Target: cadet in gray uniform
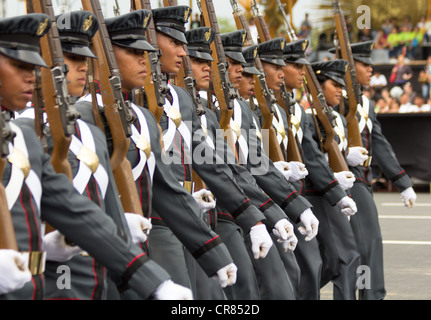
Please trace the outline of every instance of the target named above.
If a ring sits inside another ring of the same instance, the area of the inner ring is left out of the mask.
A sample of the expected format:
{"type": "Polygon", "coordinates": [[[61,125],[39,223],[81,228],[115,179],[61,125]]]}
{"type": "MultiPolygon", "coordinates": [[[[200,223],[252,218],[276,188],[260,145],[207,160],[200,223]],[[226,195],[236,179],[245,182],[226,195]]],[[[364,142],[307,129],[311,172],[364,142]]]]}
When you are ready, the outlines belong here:
{"type": "MultiPolygon", "coordinates": [[[[339,187],[333,187],[331,181],[331,175],[327,176],[326,187],[322,183],[324,175],[322,166],[318,170],[313,163],[313,157],[310,153],[311,148],[318,148],[319,136],[326,137],[325,132],[321,129],[319,121],[316,116],[318,126],[315,122],[315,115],[312,115],[313,109],[307,112],[309,130],[313,133],[314,146],[309,142],[303,142],[305,159],[311,163],[307,179],[306,177],[308,198],[316,207],[316,211],[322,228],[318,240],[323,262],[321,284],[322,288],[330,281],[334,283],[333,296],[335,300],[356,300],[356,291],[357,269],[360,264],[360,256],[348,218],[356,213],[357,208],[355,202],[342,191],[348,191],[353,185],[354,180],[353,173],[348,171],[334,172],[333,175],[338,183],[339,187]],[[333,190],[329,193],[325,188],[333,190]],[[340,186],[343,190],[339,190],[340,186]]],[[[345,119],[336,112],[332,110],[332,106],[338,105],[341,91],[344,84],[343,79],[348,61],[340,60],[331,61],[313,64],[312,67],[320,84],[327,103],[335,118],[336,127],[334,129],[336,133],[335,139],[343,155],[345,155],[347,134],[344,128],[345,119]]],[[[331,170],[327,165],[325,170],[331,170]]]]}
{"type": "MultiPolygon", "coordinates": [[[[133,244],[128,228],[121,228],[94,203],[86,197],[79,194],[64,174],[56,174],[50,162],[50,157],[44,151],[32,127],[27,126],[18,119],[9,124],[16,135],[9,147],[10,153],[2,178],[2,182],[6,189],[8,207],[11,212],[19,251],[28,257],[29,268],[32,273],[32,281],[27,283],[20,289],[7,292],[3,291],[0,299],[43,299],[43,269],[45,256],[60,255],[67,259],[83,249],[110,270],[113,281],[119,286],[132,288],[142,299],[153,298],[170,298],[191,299],[191,292],[169,280],[169,275],[137,246],[133,244]],[[47,246],[47,253],[42,251],[42,221],[46,221],[65,236],[47,246]],[[73,247],[66,244],[64,237],[77,245],[73,247]]],[[[39,39],[48,32],[52,20],[44,14],[29,14],[0,20],[0,71],[2,110],[10,115],[14,112],[23,110],[32,96],[35,66],[47,67],[40,54],[39,39]]]]}
{"type": "MultiPolygon", "coordinates": [[[[231,127],[235,127],[235,122],[241,129],[241,134],[237,140],[236,149],[240,159],[240,164],[244,165],[253,176],[260,188],[274,200],[277,205],[281,206],[287,216],[293,221],[300,221],[309,214],[312,219],[314,219],[308,202],[303,197],[297,197],[296,191],[293,187],[274,166],[271,160],[267,158],[262,149],[256,134],[258,130],[253,122],[253,114],[249,106],[243,101],[236,99],[234,102],[234,111],[231,123],[231,127]],[[256,156],[261,157],[261,163],[265,164],[265,168],[258,168],[258,163],[251,157],[256,156]],[[246,163],[242,163],[242,159],[246,159],[246,163]],[[273,188],[276,183],[279,188],[273,188]],[[277,198],[272,198],[274,194],[277,198]]],[[[278,253],[274,250],[273,256],[265,261],[260,261],[255,263],[256,272],[260,278],[260,284],[266,294],[273,299],[277,299],[277,297],[280,293],[275,291],[283,284],[274,285],[272,279],[267,279],[268,273],[264,271],[266,270],[270,264],[273,268],[286,268],[279,264],[280,258],[286,264],[287,261],[295,267],[295,272],[299,274],[299,269],[292,251],[295,247],[297,242],[292,246],[292,242],[284,241],[277,239],[277,245],[278,253]]],[[[227,59],[229,63],[229,77],[235,88],[239,88],[243,70],[242,64],[246,62],[242,54],[242,48],[244,44],[244,34],[245,30],[240,30],[229,33],[222,34],[222,41],[227,59]]],[[[288,269],[288,275],[291,286],[284,286],[294,290],[289,294],[295,294],[295,286],[288,269]]],[[[279,221],[283,221],[281,216],[276,220],[271,220],[272,225],[276,225],[279,221]]],[[[313,221],[308,221],[308,226],[311,230],[311,225],[317,221],[317,219],[313,221]]],[[[246,184],[248,179],[244,179],[243,183],[246,184]]]]}
{"type": "MultiPolygon", "coordinates": [[[[169,161],[161,149],[159,131],[153,116],[149,110],[131,103],[132,111],[136,118],[135,122],[132,127],[132,136],[127,157],[131,163],[136,184],[145,216],[150,216],[154,210],[160,211],[160,217],[152,217],[153,227],[149,239],[149,249],[150,255],[157,259],[160,254],[156,246],[161,241],[169,241],[173,237],[188,250],[209,276],[216,276],[222,286],[234,284],[236,275],[236,269],[226,248],[218,235],[211,231],[209,227],[202,221],[199,207],[195,200],[177,182],[169,165],[169,161]],[[158,223],[162,218],[166,225],[164,229],[169,230],[169,234],[166,239],[158,240],[157,235],[158,223]],[[140,141],[147,141],[151,147],[143,145],[140,141]]],[[[145,51],[154,49],[145,39],[145,32],[151,17],[151,12],[147,10],[138,10],[127,14],[105,20],[106,25],[113,44],[114,52],[122,78],[122,84],[123,94],[126,100],[130,100],[133,90],[142,87],[146,76],[145,51]]],[[[191,286],[184,260],[170,266],[168,270],[174,279],[185,286],[191,286]]],[[[91,95],[86,95],[77,102],[76,107],[87,121],[95,123],[91,109],[91,95]]],[[[169,256],[183,255],[171,247],[165,247],[170,250],[169,256]]],[[[106,128],[108,143],[108,148],[111,144],[109,128],[106,128]]],[[[98,94],[98,104],[102,105],[101,96],[98,94]]],[[[181,253],[184,248],[180,247],[181,253]]]]}
{"type": "MultiPolygon", "coordinates": [[[[358,103],[358,109],[357,116],[362,139],[363,147],[352,147],[348,149],[347,160],[351,171],[355,174],[356,180],[350,192],[358,207],[358,212],[350,221],[354,232],[361,256],[361,264],[369,267],[371,282],[369,288],[359,288],[359,298],[373,300],[384,299],[386,292],[384,282],[383,255],[383,248],[381,232],[378,220],[378,213],[373,198],[371,183],[372,173],[370,164],[372,156],[387,179],[391,180],[401,194],[402,201],[409,208],[415,204],[416,194],[413,189],[411,180],[404,170],[399,164],[394,151],[382,132],[381,126],[377,119],[373,103],[361,94],[358,103]]],[[[368,86],[371,76],[373,63],[371,53],[375,44],[371,41],[351,45],[352,52],[355,63],[357,85],[368,86]]],[[[348,113],[348,104],[346,100],[344,115],[348,113]]]]}

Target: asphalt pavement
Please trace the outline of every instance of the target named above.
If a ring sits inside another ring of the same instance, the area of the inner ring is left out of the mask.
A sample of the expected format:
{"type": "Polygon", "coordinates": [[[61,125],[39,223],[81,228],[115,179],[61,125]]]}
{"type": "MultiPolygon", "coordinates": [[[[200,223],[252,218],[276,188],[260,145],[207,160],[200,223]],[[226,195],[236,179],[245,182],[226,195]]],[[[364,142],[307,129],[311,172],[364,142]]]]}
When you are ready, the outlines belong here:
{"type": "MultiPolygon", "coordinates": [[[[387,293],[386,300],[431,300],[431,194],[427,192],[417,194],[418,198],[414,207],[410,209],[405,207],[401,201],[400,194],[396,192],[375,192],[374,197],[379,213],[379,219],[384,245],[384,257],[385,279],[387,293]]],[[[321,300],[332,300],[332,283],[321,289],[321,300]]]]}

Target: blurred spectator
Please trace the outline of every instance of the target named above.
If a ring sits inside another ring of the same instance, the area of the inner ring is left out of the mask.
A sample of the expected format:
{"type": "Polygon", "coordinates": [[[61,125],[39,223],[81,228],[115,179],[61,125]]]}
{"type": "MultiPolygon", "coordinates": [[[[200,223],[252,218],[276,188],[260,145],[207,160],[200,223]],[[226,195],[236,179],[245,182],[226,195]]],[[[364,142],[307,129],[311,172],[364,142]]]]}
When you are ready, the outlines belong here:
{"type": "Polygon", "coordinates": [[[359,30],[357,36],[357,42],[363,42],[370,41],[374,41],[374,39],[373,30],[368,28],[364,28],[359,30]]]}
{"type": "Polygon", "coordinates": [[[382,89],[386,87],[387,85],[387,80],[384,74],[383,75],[380,71],[376,70],[373,74],[370,81],[370,87],[372,96],[379,95],[381,94],[382,89]]]}
{"type": "Polygon", "coordinates": [[[408,93],[403,93],[400,98],[400,104],[399,113],[406,113],[413,112],[417,112],[418,109],[416,105],[414,105],[410,102],[408,93]]]}
{"type": "Polygon", "coordinates": [[[391,72],[390,83],[392,83],[402,85],[411,79],[413,72],[410,66],[409,66],[405,64],[405,57],[403,54],[399,54],[397,58],[397,62],[391,72]]]}
{"type": "Polygon", "coordinates": [[[377,33],[376,37],[375,38],[375,49],[385,49],[389,48],[389,45],[387,39],[388,36],[383,28],[381,28],[377,33]]]}
{"type": "Polygon", "coordinates": [[[299,34],[301,34],[301,38],[307,38],[310,36],[312,28],[312,26],[309,20],[309,13],[305,13],[305,19],[301,22],[300,26],[300,30],[299,34]]]}
{"type": "Polygon", "coordinates": [[[431,56],[427,57],[427,62],[424,68],[424,70],[421,70],[419,74],[418,81],[421,83],[422,95],[424,99],[428,99],[430,96],[431,76],[431,56]]]}
{"type": "Polygon", "coordinates": [[[413,90],[413,87],[411,83],[410,82],[406,82],[403,87],[403,89],[404,93],[408,95],[409,101],[412,105],[414,102],[414,100],[418,94],[413,90]]]}
{"type": "Polygon", "coordinates": [[[400,54],[402,50],[402,46],[400,42],[400,40],[399,31],[397,26],[393,26],[387,38],[387,42],[389,46],[389,57],[391,58],[395,58],[400,54]]]}
{"type": "MultiPolygon", "coordinates": [[[[429,112],[431,111],[431,107],[429,103],[425,104],[425,99],[421,96],[419,95],[415,97],[414,104],[415,105],[417,106],[417,112],[429,112]]],[[[429,98],[428,100],[430,100],[429,98]]]]}
{"type": "Polygon", "coordinates": [[[381,24],[381,29],[383,30],[386,35],[387,36],[391,31],[394,25],[392,24],[394,23],[392,23],[390,18],[386,18],[382,25],[381,24]]]}

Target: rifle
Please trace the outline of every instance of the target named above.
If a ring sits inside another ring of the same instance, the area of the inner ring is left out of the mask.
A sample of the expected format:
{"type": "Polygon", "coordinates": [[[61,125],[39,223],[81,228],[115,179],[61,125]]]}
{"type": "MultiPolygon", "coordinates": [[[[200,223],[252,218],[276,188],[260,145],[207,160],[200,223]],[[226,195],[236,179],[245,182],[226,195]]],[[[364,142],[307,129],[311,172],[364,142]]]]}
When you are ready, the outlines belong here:
{"type": "MultiPolygon", "coordinates": [[[[255,96],[262,112],[263,119],[262,130],[268,130],[269,138],[268,140],[269,144],[267,147],[269,157],[273,162],[286,160],[283,155],[273,124],[273,118],[275,110],[274,105],[277,101],[272,91],[268,88],[262,64],[260,59],[257,55],[255,61],[256,68],[260,71],[260,75],[254,75],[255,83],[255,96]]],[[[243,12],[239,10],[238,1],[236,0],[230,0],[233,11],[234,18],[237,28],[246,30],[247,40],[246,45],[254,45],[253,40],[249,26],[243,12]]]]}
{"type": "Polygon", "coordinates": [[[345,75],[349,110],[346,116],[348,135],[348,146],[358,146],[362,147],[363,145],[357,117],[357,106],[360,99],[360,89],[356,79],[356,72],[352,53],[348,36],[346,24],[339,0],[333,0],[334,11],[334,16],[338,41],[340,45],[341,58],[349,62],[349,68],[345,75]]]}
{"type": "Polygon", "coordinates": [[[35,118],[35,130],[37,135],[43,146],[45,152],[47,152],[47,144],[46,137],[44,131],[45,125],[43,117],[44,113],[44,106],[45,108],[42,90],[41,67],[36,66],[35,69],[35,77],[36,81],[35,82],[33,96],[32,100],[35,118]]]}
{"type": "MultiPolygon", "coordinates": [[[[27,9],[31,12],[42,13],[47,14],[52,20],[52,25],[48,33],[40,40],[43,58],[50,68],[42,68],[41,73],[42,91],[45,102],[45,111],[47,114],[53,141],[53,150],[51,154],[51,162],[56,172],[65,174],[72,181],[72,173],[71,166],[67,157],[72,134],[74,133],[75,122],[80,116],[74,107],[72,97],[68,94],[66,78],[67,67],[64,63],[63,53],[51,0],[32,0],[28,5],[27,9]]],[[[40,111],[35,110],[35,114],[40,111]]]]}
{"type": "MultiPolygon", "coordinates": [[[[157,50],[154,52],[147,52],[147,66],[149,66],[148,74],[145,80],[144,87],[149,109],[155,117],[161,135],[162,137],[162,131],[159,122],[163,114],[166,94],[170,91],[167,85],[167,76],[162,73],[160,61],[161,52],[158,47],[157,38],[154,22],[155,21],[151,20],[146,31],[147,41],[157,50]]],[[[150,0],[131,0],[131,11],[143,9],[152,10],[150,0]]],[[[138,89],[135,93],[138,98],[143,99],[143,89],[138,89]]]]}
{"type": "MultiPolygon", "coordinates": [[[[214,61],[212,61],[212,84],[219,104],[220,112],[220,126],[224,131],[227,143],[236,156],[236,149],[235,145],[236,141],[233,130],[230,125],[230,120],[233,114],[234,100],[238,96],[232,84],[229,79],[228,74],[227,63],[221,38],[217,18],[212,0],[199,0],[197,3],[200,10],[202,19],[205,26],[212,28],[215,32],[215,37],[214,41],[211,45],[212,54],[214,61]]],[[[208,94],[208,102],[212,99],[208,94]]]]}
{"type": "MultiPolygon", "coordinates": [[[[193,72],[192,67],[191,60],[188,53],[188,49],[187,45],[183,45],[183,49],[186,51],[186,56],[182,58],[182,63],[180,71],[176,77],[176,84],[181,87],[185,88],[191,97],[195,105],[196,109],[196,113],[198,117],[199,117],[207,112],[203,108],[201,100],[197,93],[196,88],[196,81],[193,76],[193,72]]],[[[205,183],[193,169],[192,176],[194,184],[194,190],[196,191],[207,188],[205,183]]],[[[164,0],[164,6],[174,6],[178,5],[177,0],[164,0]]]]}
{"type": "Polygon", "coordinates": [[[97,61],[100,74],[100,78],[101,94],[105,105],[104,110],[113,140],[113,151],[110,159],[113,172],[120,196],[121,201],[125,212],[135,213],[143,215],[142,207],[133,177],[131,165],[127,158],[128,147],[130,143],[131,129],[131,124],[135,119],[131,111],[130,103],[125,101],[122,94],[121,76],[115,58],[112,45],[109,36],[102,11],[98,0],[81,0],[84,10],[91,12],[95,15],[99,23],[99,29],[93,38],[93,50],[99,59],[97,61]]]}
{"type": "MultiPolygon", "coordinates": [[[[336,126],[333,112],[327,105],[323,92],[312,68],[311,65],[305,65],[305,78],[306,82],[305,85],[308,90],[311,97],[310,102],[312,102],[314,111],[322,125],[326,135],[325,140],[323,143],[323,148],[328,154],[329,164],[334,172],[349,171],[348,167],[335,139],[335,132],[334,127],[336,126]]],[[[296,41],[298,39],[285,14],[284,7],[279,0],[278,1],[280,8],[283,13],[287,32],[291,41],[296,41]]],[[[316,130],[320,130],[317,125],[316,130]]]]}
{"type": "MultiPolygon", "coordinates": [[[[0,249],[13,249],[17,251],[18,249],[12,218],[9,210],[4,187],[0,180],[0,249]]],[[[9,153],[9,143],[13,141],[15,134],[11,129],[9,125],[10,117],[7,111],[0,111],[0,178],[2,178],[4,169],[6,162],[6,158],[9,153]]]]}

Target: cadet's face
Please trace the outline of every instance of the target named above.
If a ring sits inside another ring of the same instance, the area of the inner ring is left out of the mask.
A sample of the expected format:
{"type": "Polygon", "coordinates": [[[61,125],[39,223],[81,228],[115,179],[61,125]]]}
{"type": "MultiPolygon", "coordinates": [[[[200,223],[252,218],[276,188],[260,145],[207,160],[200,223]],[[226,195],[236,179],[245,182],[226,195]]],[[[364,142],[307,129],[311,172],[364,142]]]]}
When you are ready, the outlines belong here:
{"type": "Polygon", "coordinates": [[[117,46],[118,45],[113,45],[114,52],[118,67],[122,77],[122,89],[126,92],[130,92],[135,89],[144,87],[144,85],[147,74],[145,51],[117,46]]]}
{"type": "Polygon", "coordinates": [[[10,111],[16,111],[23,110],[28,102],[32,100],[32,96],[34,89],[35,78],[34,71],[34,65],[25,63],[0,55],[0,82],[1,80],[0,95],[1,100],[0,104],[10,111]]]}
{"type": "Polygon", "coordinates": [[[363,86],[368,86],[370,82],[372,75],[372,70],[373,72],[372,66],[359,61],[355,61],[356,79],[359,84],[363,86]]]}
{"type": "Polygon", "coordinates": [[[210,84],[210,80],[211,62],[209,61],[197,58],[191,58],[191,60],[193,75],[196,81],[196,90],[198,91],[203,90],[207,90],[208,89],[210,84]]]}
{"type": "Polygon", "coordinates": [[[342,86],[336,82],[331,79],[328,79],[323,83],[322,88],[327,104],[331,106],[335,106],[339,104],[341,100],[342,96],[342,86]]]}
{"type": "Polygon", "coordinates": [[[69,70],[67,74],[67,83],[68,93],[72,96],[76,97],[80,97],[83,93],[84,88],[86,83],[86,75],[88,70],[87,61],[86,57],[65,53],[64,56],[64,61],[68,66],[69,70]]]}
{"type": "Polygon", "coordinates": [[[239,92],[240,96],[246,99],[248,99],[254,94],[255,86],[255,82],[254,75],[252,74],[247,73],[243,73],[243,77],[241,81],[240,80],[239,92]]]}
{"type": "Polygon", "coordinates": [[[273,89],[271,90],[277,91],[281,90],[281,86],[283,85],[284,76],[283,67],[270,63],[269,63],[262,61],[262,64],[266,77],[267,84],[269,89],[273,89]]]}
{"type": "Polygon", "coordinates": [[[290,91],[294,89],[298,89],[302,87],[304,83],[304,81],[305,69],[303,64],[298,64],[290,63],[286,62],[286,65],[283,69],[285,80],[285,84],[288,90],[290,91]]]}
{"type": "Polygon", "coordinates": [[[243,77],[242,73],[244,69],[240,62],[239,62],[228,57],[226,57],[227,60],[229,64],[228,69],[230,82],[234,85],[234,89],[239,89],[240,83],[243,77]]]}
{"type": "Polygon", "coordinates": [[[182,58],[186,56],[186,53],[183,47],[183,43],[175,39],[160,32],[157,32],[157,39],[159,48],[162,52],[161,60],[161,72],[168,74],[177,74],[181,68],[182,62],[182,58]]]}

